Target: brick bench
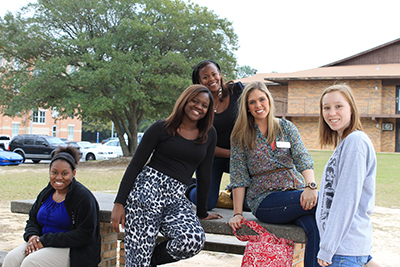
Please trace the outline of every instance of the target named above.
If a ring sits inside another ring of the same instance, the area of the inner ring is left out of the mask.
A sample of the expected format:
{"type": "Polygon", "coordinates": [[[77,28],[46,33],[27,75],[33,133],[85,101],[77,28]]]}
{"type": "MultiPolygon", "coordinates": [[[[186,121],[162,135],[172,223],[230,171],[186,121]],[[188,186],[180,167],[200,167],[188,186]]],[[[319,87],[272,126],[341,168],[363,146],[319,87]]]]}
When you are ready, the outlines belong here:
{"type": "MultiPolygon", "coordinates": [[[[124,250],[123,233],[119,234],[113,231],[110,222],[111,213],[113,206],[113,202],[116,194],[93,192],[100,206],[100,233],[102,237],[101,253],[102,261],[99,266],[103,267],[116,266],[124,266],[124,250]]],[[[234,238],[232,230],[228,224],[229,220],[232,216],[233,211],[229,209],[221,209],[217,208],[212,211],[221,214],[224,218],[217,220],[201,220],[201,223],[206,233],[206,242],[204,250],[239,254],[243,254],[246,242],[241,242],[234,238]]],[[[249,220],[255,220],[266,229],[273,234],[281,238],[292,239],[295,243],[295,253],[292,266],[299,267],[303,266],[304,250],[304,245],[306,238],[302,228],[295,225],[279,225],[263,223],[259,221],[249,212],[244,212],[244,216],[249,220]]],[[[28,214],[34,200],[29,200],[11,201],[11,212],[18,213],[28,214]]],[[[254,234],[252,230],[244,226],[240,233],[244,234],[254,234]]]]}

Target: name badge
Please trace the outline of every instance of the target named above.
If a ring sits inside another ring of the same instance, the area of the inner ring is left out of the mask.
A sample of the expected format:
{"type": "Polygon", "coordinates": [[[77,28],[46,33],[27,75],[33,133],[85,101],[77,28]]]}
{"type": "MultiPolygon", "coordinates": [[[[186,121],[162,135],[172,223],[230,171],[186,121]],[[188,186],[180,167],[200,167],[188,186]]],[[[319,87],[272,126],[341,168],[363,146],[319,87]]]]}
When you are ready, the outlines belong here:
{"type": "Polygon", "coordinates": [[[290,148],[291,146],[290,142],[278,141],[277,140],[276,144],[278,148],[290,148]]]}

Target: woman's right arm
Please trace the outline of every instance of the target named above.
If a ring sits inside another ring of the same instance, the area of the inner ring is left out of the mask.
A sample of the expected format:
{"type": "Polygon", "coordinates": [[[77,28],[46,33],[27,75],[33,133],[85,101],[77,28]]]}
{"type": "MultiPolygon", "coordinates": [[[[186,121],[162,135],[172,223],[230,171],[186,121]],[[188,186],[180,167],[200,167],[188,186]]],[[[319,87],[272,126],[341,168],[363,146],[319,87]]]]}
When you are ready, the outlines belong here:
{"type": "Polygon", "coordinates": [[[112,225],[114,232],[115,230],[118,234],[120,232],[119,227],[120,222],[123,229],[124,228],[125,220],[125,212],[124,207],[122,204],[118,203],[114,203],[113,210],[112,209],[111,219],[110,221],[112,225]]]}
{"type": "Polygon", "coordinates": [[[232,194],[233,192],[233,200],[234,214],[232,218],[230,219],[229,224],[231,227],[237,229],[237,228],[241,228],[241,221],[244,217],[243,216],[243,204],[245,196],[246,188],[244,187],[240,187],[233,189],[232,194]]]}
{"type": "Polygon", "coordinates": [[[38,195],[36,200],[32,206],[29,212],[29,218],[26,222],[25,230],[24,235],[24,239],[27,243],[28,242],[30,237],[34,235],[39,236],[43,235],[42,234],[42,228],[39,224],[37,220],[37,214],[42,202],[45,188],[38,195]]]}
{"type": "Polygon", "coordinates": [[[157,121],[150,126],[145,132],[125,172],[120,184],[118,192],[116,197],[115,202],[125,205],[128,196],[133,186],[137,176],[143,169],[162,135],[166,133],[164,125],[164,121],[157,121]]]}
{"type": "Polygon", "coordinates": [[[127,168],[121,181],[117,195],[115,199],[110,221],[113,225],[113,229],[117,232],[119,232],[119,224],[120,222],[124,228],[125,218],[125,213],[124,206],[127,198],[133,186],[137,176],[141,171],[143,167],[147,162],[153,151],[159,141],[159,137],[165,132],[164,121],[159,121],[154,123],[147,129],[142,138],[136,150],[132,159],[127,168]]]}
{"type": "Polygon", "coordinates": [[[247,162],[247,154],[245,149],[236,141],[232,141],[231,147],[230,168],[230,182],[233,189],[233,203],[234,209],[233,218],[230,219],[229,224],[232,228],[241,228],[241,223],[240,223],[243,218],[243,204],[245,197],[246,189],[251,183],[246,162],[247,162]]]}

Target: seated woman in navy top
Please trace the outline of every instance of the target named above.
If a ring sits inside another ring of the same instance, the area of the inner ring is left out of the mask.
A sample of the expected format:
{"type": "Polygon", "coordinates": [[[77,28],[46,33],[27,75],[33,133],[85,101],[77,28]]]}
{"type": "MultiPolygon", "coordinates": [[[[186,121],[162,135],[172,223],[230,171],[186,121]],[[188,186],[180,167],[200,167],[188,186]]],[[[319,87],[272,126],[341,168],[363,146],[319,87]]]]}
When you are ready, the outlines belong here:
{"type": "Polygon", "coordinates": [[[8,253],[4,260],[3,267],[26,266],[56,267],[93,266],[98,266],[100,259],[100,252],[101,244],[100,233],[99,206],[93,194],[83,185],[75,180],[76,166],[79,161],[79,152],[75,147],[67,146],[58,149],[50,164],[50,183],[39,194],[30,211],[24,235],[25,243],[8,253]]]}

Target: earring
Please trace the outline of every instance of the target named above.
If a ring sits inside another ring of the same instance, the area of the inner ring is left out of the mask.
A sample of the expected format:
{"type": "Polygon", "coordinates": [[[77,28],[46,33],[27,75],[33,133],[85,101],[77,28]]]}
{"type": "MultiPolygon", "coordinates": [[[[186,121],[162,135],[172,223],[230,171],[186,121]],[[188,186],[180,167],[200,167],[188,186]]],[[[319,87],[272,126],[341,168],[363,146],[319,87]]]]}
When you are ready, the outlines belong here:
{"type": "Polygon", "coordinates": [[[220,87],[218,91],[218,97],[221,98],[222,94],[222,88],[220,87]]]}

